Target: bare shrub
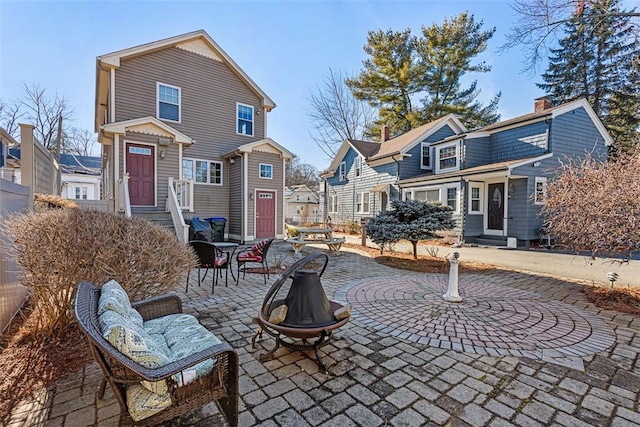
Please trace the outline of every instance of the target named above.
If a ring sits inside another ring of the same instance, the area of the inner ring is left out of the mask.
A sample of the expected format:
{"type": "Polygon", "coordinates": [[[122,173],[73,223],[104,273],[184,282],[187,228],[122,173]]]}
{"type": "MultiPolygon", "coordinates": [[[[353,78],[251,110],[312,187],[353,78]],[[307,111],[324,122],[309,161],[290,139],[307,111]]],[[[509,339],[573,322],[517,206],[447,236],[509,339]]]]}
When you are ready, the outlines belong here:
{"type": "Polygon", "coordinates": [[[358,222],[353,220],[348,220],[344,225],[344,232],[348,234],[353,235],[361,234],[362,230],[361,226],[358,222]]]}
{"type": "Polygon", "coordinates": [[[613,161],[602,163],[588,156],[581,161],[570,161],[562,166],[554,180],[548,182],[546,203],[539,213],[544,217],[546,234],[555,234],[558,241],[570,249],[577,251],[589,251],[592,258],[618,256],[630,258],[633,252],[640,250],[640,205],[639,201],[640,189],[640,155],[630,157],[621,157],[613,161]]]}
{"type": "Polygon", "coordinates": [[[34,209],[38,211],[38,210],[54,208],[77,208],[78,206],[74,201],[60,197],[61,196],[54,195],[35,193],[34,196],[34,209]]]}
{"type": "Polygon", "coordinates": [[[438,258],[438,255],[440,248],[434,245],[427,245],[426,247],[425,245],[425,250],[429,256],[434,258],[438,258]]]}
{"type": "Polygon", "coordinates": [[[182,283],[188,271],[196,265],[195,256],[189,248],[177,241],[173,233],[142,219],[128,218],[109,213],[75,209],[56,209],[18,215],[9,219],[4,225],[13,246],[4,250],[13,250],[16,261],[22,268],[21,283],[28,288],[35,315],[29,317],[36,323],[33,328],[37,334],[59,336],[65,333],[74,318],[72,310],[78,283],[84,280],[100,285],[114,278],[126,289],[132,301],[169,292],[182,283]]]}

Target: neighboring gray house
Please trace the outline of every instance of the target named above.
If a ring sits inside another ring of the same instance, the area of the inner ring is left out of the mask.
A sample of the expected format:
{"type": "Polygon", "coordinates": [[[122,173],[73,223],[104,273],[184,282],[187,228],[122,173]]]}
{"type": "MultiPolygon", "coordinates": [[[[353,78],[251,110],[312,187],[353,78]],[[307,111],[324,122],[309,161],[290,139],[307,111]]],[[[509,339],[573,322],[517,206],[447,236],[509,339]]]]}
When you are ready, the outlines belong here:
{"type": "Polygon", "coordinates": [[[319,201],[319,196],[317,192],[310,189],[305,185],[293,185],[285,189],[285,222],[289,223],[296,226],[302,222],[309,222],[318,223],[322,221],[320,214],[319,201]]]}
{"type": "Polygon", "coordinates": [[[266,136],[267,114],[276,105],[221,48],[204,30],[194,32],[99,56],[97,60],[95,124],[103,150],[104,195],[114,209],[142,216],[155,215],[169,210],[179,238],[184,241],[184,217],[227,217],[226,235],[231,239],[243,242],[269,237],[283,237],[284,209],[284,163],[293,156],[290,152],[266,136]]]}
{"type": "MultiPolygon", "coordinates": [[[[466,242],[528,245],[531,240],[538,239],[542,221],[538,214],[546,196],[546,181],[552,176],[565,158],[579,159],[589,153],[602,160],[606,159],[608,147],[613,141],[587,101],[582,99],[554,107],[544,96],[535,100],[534,112],[468,132],[461,126],[442,126],[428,138],[421,137],[422,155],[416,154],[397,163],[400,173],[394,174],[376,169],[370,181],[392,182],[397,174],[400,178],[397,182],[401,198],[428,201],[437,201],[452,207],[457,224],[456,233],[466,242]],[[404,167],[408,160],[414,167],[404,167]]],[[[338,176],[342,167],[346,172],[342,184],[353,176],[355,149],[354,154],[343,156],[340,161],[332,163],[338,176]]],[[[353,198],[335,191],[341,182],[330,176],[327,180],[329,190],[341,195],[336,204],[350,210],[353,198]]],[[[377,154],[366,158],[366,164],[376,164],[377,154]]],[[[421,129],[417,128],[395,139],[403,138],[421,129]]],[[[380,209],[370,208],[370,213],[375,213],[380,209]]]]}
{"type": "Polygon", "coordinates": [[[399,180],[421,174],[425,170],[421,165],[423,158],[433,158],[430,143],[467,130],[454,115],[448,115],[437,120],[421,126],[395,138],[389,140],[387,127],[383,128],[380,142],[374,142],[354,140],[345,140],[331,164],[321,175],[323,179],[321,191],[323,195],[323,216],[334,224],[343,224],[349,221],[359,222],[361,218],[373,216],[389,207],[389,202],[400,198],[399,180]]]}

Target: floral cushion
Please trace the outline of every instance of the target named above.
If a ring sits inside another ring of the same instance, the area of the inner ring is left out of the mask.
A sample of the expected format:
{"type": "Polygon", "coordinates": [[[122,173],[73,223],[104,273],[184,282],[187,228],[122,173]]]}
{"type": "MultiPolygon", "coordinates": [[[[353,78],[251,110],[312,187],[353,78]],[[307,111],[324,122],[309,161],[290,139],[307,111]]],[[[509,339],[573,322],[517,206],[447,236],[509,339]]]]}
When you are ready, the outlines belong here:
{"type": "Polygon", "coordinates": [[[170,407],[172,403],[170,395],[166,393],[159,395],[150,391],[138,384],[133,384],[126,387],[126,395],[127,405],[129,413],[133,419],[136,422],[156,414],[166,408],[170,407]]]}
{"type": "Polygon", "coordinates": [[[226,254],[225,254],[215,258],[215,267],[224,267],[227,263],[228,259],[226,254]]]}
{"type": "Polygon", "coordinates": [[[111,280],[101,287],[101,294],[98,306],[98,314],[99,316],[107,310],[112,310],[124,316],[128,316],[131,309],[131,304],[127,294],[117,281],[111,280]]]}

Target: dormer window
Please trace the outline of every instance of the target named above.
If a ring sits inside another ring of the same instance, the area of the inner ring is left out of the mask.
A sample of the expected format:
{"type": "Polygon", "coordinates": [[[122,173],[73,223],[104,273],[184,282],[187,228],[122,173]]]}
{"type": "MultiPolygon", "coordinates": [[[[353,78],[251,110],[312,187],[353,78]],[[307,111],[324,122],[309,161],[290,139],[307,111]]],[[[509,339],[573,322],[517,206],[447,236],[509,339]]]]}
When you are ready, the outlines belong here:
{"type": "Polygon", "coordinates": [[[176,122],[180,122],[181,118],[180,110],[181,98],[181,88],[157,82],[157,117],[160,119],[176,122]]]}
{"type": "Polygon", "coordinates": [[[253,107],[251,106],[238,103],[237,106],[237,133],[243,135],[252,136],[254,135],[253,128],[253,107]]]}
{"type": "Polygon", "coordinates": [[[436,173],[439,173],[445,171],[459,170],[458,149],[458,141],[451,143],[446,145],[438,146],[436,150],[436,173]]]}

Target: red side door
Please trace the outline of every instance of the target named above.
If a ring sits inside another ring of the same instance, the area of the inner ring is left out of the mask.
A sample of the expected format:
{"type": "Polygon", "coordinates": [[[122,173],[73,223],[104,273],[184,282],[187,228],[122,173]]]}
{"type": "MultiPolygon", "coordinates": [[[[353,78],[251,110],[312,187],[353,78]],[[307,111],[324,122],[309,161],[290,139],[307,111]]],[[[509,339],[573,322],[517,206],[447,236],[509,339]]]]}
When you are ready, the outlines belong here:
{"type": "Polygon", "coordinates": [[[126,144],[126,168],[129,175],[129,193],[131,205],[138,206],[155,206],[155,147],[146,145],[130,144],[126,144]]]}
{"type": "Polygon", "coordinates": [[[276,218],[275,199],[276,199],[274,191],[264,191],[256,190],[256,239],[261,239],[275,237],[275,224],[276,218]]]}

